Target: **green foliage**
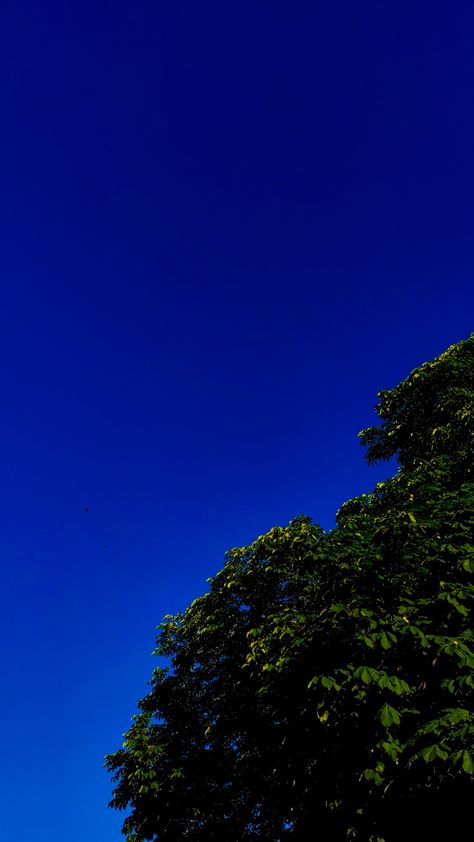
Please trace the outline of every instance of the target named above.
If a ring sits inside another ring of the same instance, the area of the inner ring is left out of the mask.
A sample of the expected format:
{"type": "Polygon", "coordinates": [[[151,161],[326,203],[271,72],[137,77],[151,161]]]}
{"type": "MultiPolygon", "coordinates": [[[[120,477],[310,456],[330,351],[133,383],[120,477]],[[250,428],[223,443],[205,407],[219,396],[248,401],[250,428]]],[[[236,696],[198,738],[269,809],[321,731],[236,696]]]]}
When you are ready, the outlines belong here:
{"type": "Polygon", "coordinates": [[[106,759],[116,784],[112,806],[130,810],[123,829],[129,842],[148,840],[303,840],[385,840],[458,837],[462,821],[468,822],[474,775],[474,634],[472,625],[474,553],[474,340],[474,336],[412,373],[398,388],[380,393],[378,411],[383,423],[360,434],[370,461],[397,456],[400,467],[395,477],[341,507],[335,529],[327,533],[303,516],[283,528],[275,527],[248,547],[230,550],[223,568],[210,582],[210,590],[180,615],[166,618],[160,627],[156,653],[168,659],[169,669],[157,669],[121,749],[106,759]],[[414,816],[407,825],[406,803],[414,816]]]}

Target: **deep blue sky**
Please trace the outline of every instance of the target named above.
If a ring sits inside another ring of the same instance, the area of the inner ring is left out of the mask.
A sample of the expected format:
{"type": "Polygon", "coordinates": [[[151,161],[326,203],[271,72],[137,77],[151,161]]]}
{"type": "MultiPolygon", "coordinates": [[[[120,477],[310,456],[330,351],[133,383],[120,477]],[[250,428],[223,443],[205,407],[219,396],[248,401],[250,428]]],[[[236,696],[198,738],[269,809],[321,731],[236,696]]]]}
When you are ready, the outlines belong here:
{"type": "Polygon", "coordinates": [[[151,671],[155,627],[164,614],[186,607],[222,563],[224,551],[304,512],[330,528],[339,504],[385,477],[389,467],[365,467],[356,432],[374,421],[375,394],[472,331],[474,187],[474,7],[469,2],[278,2],[274,0],[62,3],[12,0],[3,4],[0,30],[1,274],[0,344],[2,358],[0,432],[2,478],[0,506],[2,694],[2,835],[17,842],[115,842],[122,819],[106,809],[110,789],[102,755],[118,747],[151,671]]]}

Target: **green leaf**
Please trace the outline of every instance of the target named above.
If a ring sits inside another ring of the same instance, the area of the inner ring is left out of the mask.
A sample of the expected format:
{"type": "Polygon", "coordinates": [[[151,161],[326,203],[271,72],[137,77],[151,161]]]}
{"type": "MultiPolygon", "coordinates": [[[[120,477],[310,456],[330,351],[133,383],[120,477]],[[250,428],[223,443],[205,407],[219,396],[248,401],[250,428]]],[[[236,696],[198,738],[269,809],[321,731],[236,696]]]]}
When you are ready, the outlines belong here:
{"type": "Polygon", "coordinates": [[[438,758],[445,760],[449,757],[449,752],[441,747],[441,744],[436,743],[429,746],[424,749],[419,753],[419,757],[423,758],[427,763],[435,760],[438,758]]]}
{"type": "Polygon", "coordinates": [[[465,772],[472,775],[474,772],[474,762],[471,752],[466,749],[463,753],[462,767],[465,772]]]}
{"type": "Polygon", "coordinates": [[[373,679],[369,670],[366,666],[362,666],[357,669],[354,674],[356,678],[361,679],[364,683],[368,684],[372,683],[373,679]]]}
{"type": "Polygon", "coordinates": [[[387,703],[386,702],[380,711],[380,719],[382,723],[385,727],[389,727],[393,724],[400,724],[400,715],[397,710],[387,703]]]}

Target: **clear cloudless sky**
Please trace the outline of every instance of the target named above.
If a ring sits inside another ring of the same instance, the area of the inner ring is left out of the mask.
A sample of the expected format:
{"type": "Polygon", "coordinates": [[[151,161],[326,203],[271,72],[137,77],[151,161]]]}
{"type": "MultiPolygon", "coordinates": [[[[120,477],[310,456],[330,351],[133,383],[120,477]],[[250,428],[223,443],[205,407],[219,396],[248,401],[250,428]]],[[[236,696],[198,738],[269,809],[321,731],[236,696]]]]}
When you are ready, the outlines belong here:
{"type": "Polygon", "coordinates": [[[151,672],[155,627],[164,614],[182,609],[206,588],[206,578],[221,568],[224,552],[303,512],[331,529],[338,505],[386,476],[392,466],[366,467],[356,432],[375,421],[376,391],[394,385],[418,365],[469,334],[473,328],[474,210],[474,8],[471,2],[386,2],[245,0],[160,0],[4,1],[0,14],[1,498],[1,763],[2,837],[17,842],[115,842],[123,818],[107,809],[111,785],[102,765],[104,755],[118,748],[151,672]]]}

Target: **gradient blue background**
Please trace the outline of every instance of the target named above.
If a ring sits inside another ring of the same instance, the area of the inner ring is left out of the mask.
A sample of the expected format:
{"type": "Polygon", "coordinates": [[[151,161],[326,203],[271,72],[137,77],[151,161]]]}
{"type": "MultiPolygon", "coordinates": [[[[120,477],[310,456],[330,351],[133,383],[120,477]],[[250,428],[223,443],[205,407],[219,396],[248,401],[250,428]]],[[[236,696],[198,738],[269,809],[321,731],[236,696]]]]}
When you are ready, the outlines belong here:
{"type": "Polygon", "coordinates": [[[117,749],[151,672],[155,627],[165,613],[181,609],[206,588],[205,580],[221,566],[224,551],[304,512],[329,529],[343,500],[373,487],[391,468],[367,468],[355,434],[374,420],[375,394],[473,329],[474,115],[474,7],[469,2],[278,2],[274,0],[44,3],[13,0],[2,4],[0,32],[1,274],[1,530],[1,755],[2,837],[20,842],[112,842],[120,838],[121,817],[107,810],[111,786],[102,766],[104,753],[117,749]]]}

